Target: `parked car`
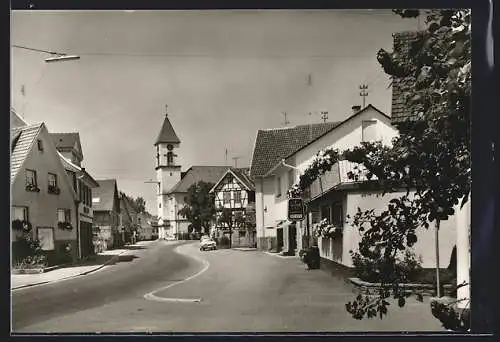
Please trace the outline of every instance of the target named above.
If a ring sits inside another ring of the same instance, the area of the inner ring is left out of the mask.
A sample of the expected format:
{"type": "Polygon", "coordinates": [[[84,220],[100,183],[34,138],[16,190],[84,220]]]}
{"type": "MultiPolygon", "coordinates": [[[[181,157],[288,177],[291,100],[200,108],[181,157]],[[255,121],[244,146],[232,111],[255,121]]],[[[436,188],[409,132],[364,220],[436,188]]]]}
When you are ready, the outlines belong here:
{"type": "Polygon", "coordinates": [[[216,243],[213,239],[209,238],[204,238],[206,239],[201,238],[203,239],[200,242],[200,251],[213,250],[217,250],[216,243]]]}
{"type": "Polygon", "coordinates": [[[207,239],[209,239],[211,238],[207,235],[203,235],[200,240],[200,242],[201,242],[207,239]]]}
{"type": "Polygon", "coordinates": [[[170,241],[172,241],[176,240],[174,236],[172,235],[167,235],[165,238],[165,240],[170,241]]]}

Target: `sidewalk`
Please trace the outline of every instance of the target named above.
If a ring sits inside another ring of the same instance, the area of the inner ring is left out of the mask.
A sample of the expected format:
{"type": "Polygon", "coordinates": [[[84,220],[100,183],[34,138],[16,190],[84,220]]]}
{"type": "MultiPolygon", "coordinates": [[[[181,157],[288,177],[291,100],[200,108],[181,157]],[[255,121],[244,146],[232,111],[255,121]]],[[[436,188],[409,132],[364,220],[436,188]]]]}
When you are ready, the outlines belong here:
{"type": "Polygon", "coordinates": [[[67,267],[63,267],[43,273],[35,274],[11,274],[11,290],[16,290],[22,288],[49,283],[84,275],[97,271],[107,266],[116,263],[121,256],[134,254],[134,249],[143,248],[155,241],[141,241],[133,245],[128,245],[121,249],[107,250],[98,254],[96,259],[85,261],[80,265],[67,267]]]}

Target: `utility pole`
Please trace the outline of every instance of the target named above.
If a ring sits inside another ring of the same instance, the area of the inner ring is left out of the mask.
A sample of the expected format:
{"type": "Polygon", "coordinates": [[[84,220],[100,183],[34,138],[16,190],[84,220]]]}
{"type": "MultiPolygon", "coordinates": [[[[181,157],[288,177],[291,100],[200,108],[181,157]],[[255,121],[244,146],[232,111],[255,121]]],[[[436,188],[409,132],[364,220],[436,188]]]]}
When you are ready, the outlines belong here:
{"type": "Polygon", "coordinates": [[[365,99],[367,95],[368,97],[368,86],[365,84],[363,84],[359,86],[360,91],[360,95],[363,99],[363,108],[365,108],[365,99]]]}
{"type": "Polygon", "coordinates": [[[321,119],[322,119],[325,124],[328,118],[328,111],[322,111],[321,114],[321,119]]]}
{"type": "Polygon", "coordinates": [[[285,126],[290,123],[287,119],[287,112],[285,111],[280,112],[284,115],[284,124],[285,126]]]}

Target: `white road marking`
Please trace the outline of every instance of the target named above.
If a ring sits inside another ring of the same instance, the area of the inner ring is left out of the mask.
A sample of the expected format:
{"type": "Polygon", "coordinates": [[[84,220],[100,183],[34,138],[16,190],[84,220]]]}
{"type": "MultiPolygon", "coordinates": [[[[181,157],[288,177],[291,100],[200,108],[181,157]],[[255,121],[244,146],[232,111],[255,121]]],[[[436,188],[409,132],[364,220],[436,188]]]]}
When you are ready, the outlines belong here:
{"type": "Polygon", "coordinates": [[[197,277],[205,272],[209,268],[210,264],[209,262],[203,259],[196,256],[184,253],[181,250],[183,246],[179,246],[174,249],[174,252],[188,256],[200,262],[204,265],[203,269],[196,273],[184,279],[165,286],[150,292],[144,295],[145,300],[150,300],[164,302],[200,302],[203,300],[200,298],[169,298],[156,296],[155,293],[165,290],[172,287],[186,282],[197,277]]]}

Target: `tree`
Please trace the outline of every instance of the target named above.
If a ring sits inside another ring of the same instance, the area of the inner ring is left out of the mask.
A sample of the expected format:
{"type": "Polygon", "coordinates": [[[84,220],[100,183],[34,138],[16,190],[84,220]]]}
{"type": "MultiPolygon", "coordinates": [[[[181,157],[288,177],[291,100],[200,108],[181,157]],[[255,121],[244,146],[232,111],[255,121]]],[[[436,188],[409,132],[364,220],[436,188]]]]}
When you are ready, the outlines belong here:
{"type": "MultiPolygon", "coordinates": [[[[364,234],[359,245],[359,254],[379,265],[381,290],[378,296],[371,297],[359,295],[355,300],[346,304],[346,309],[356,319],[387,315],[388,298],[392,295],[402,308],[408,295],[399,285],[402,281],[397,272],[398,256],[417,242],[416,229],[429,228],[429,222],[434,222],[438,230],[440,222],[453,215],[457,204],[463,206],[469,199],[471,182],[470,163],[470,110],[471,76],[470,10],[394,10],[401,17],[413,17],[424,15],[426,19],[426,29],[417,35],[407,55],[402,57],[398,51],[390,52],[380,50],[376,56],[385,72],[394,78],[408,78],[415,81],[402,86],[407,108],[416,115],[415,119],[398,125],[400,135],[394,139],[390,148],[379,143],[362,143],[360,147],[345,151],[331,150],[320,151],[311,165],[300,178],[300,182],[292,187],[290,194],[299,195],[320,175],[327,171],[341,158],[363,165],[357,171],[350,173],[349,177],[355,179],[363,173],[370,179],[377,177],[375,184],[383,190],[384,194],[406,186],[407,194],[389,201],[387,209],[377,214],[373,210],[359,211],[348,220],[364,234]]],[[[468,330],[467,322],[460,321],[455,313],[446,313],[443,308],[440,313],[433,312],[447,329],[468,330]]],[[[374,184],[369,181],[366,186],[374,184]]]]}
{"type": "Polygon", "coordinates": [[[215,219],[215,207],[213,194],[208,193],[214,184],[200,181],[189,187],[185,202],[186,204],[178,213],[183,216],[189,221],[191,222],[191,229],[198,233],[202,231],[206,234],[209,234],[210,224],[215,219]]]}
{"type": "Polygon", "coordinates": [[[137,197],[134,201],[134,205],[137,212],[140,213],[145,213],[146,211],[146,204],[145,200],[141,197],[137,197]]]}

